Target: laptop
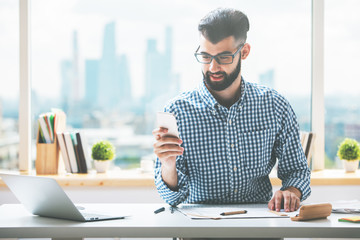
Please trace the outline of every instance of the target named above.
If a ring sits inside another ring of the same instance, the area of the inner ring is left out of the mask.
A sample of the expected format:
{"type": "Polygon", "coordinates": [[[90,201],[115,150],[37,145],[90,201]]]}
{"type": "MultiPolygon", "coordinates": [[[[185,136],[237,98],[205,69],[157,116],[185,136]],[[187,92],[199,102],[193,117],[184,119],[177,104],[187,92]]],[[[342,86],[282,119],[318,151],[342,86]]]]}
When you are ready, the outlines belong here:
{"type": "Polygon", "coordinates": [[[29,176],[6,174],[0,173],[1,178],[17,198],[25,207],[29,211],[33,214],[45,217],[73,220],[76,221],[87,222],[117,219],[122,219],[126,216],[115,216],[103,215],[88,213],[85,211],[80,211],[81,207],[77,208],[57,182],[51,178],[35,176],[29,176]]]}

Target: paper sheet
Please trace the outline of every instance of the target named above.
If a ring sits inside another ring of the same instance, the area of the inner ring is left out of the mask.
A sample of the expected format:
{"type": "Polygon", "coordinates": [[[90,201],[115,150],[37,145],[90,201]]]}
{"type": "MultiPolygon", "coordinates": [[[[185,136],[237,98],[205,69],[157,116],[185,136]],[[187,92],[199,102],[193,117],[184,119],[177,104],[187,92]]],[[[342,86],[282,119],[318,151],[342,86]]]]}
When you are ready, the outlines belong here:
{"type": "Polygon", "coordinates": [[[258,205],[259,204],[239,205],[220,205],[186,204],[178,206],[177,210],[189,217],[193,219],[235,219],[258,218],[288,218],[296,215],[299,211],[288,213],[283,211],[276,213],[272,212],[266,207],[264,207],[264,204],[258,205]],[[225,216],[219,215],[224,212],[229,212],[238,211],[240,210],[245,210],[248,212],[243,214],[227,215],[225,216]]]}
{"type": "Polygon", "coordinates": [[[352,200],[348,201],[339,201],[331,202],[332,206],[332,213],[342,213],[351,214],[360,213],[360,201],[358,200],[352,200]]]}

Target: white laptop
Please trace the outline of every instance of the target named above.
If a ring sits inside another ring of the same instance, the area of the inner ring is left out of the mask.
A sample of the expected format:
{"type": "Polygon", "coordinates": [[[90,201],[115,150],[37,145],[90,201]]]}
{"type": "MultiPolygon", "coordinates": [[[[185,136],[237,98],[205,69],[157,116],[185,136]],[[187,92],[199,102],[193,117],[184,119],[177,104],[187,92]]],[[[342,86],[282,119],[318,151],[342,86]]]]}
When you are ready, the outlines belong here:
{"type": "Polygon", "coordinates": [[[0,173],[1,178],[17,198],[32,214],[41,216],[86,222],[106,220],[117,219],[121,219],[126,216],[113,216],[94,214],[88,213],[84,211],[80,211],[74,204],[55,180],[51,178],[35,176],[28,176],[5,174],[0,173]]]}

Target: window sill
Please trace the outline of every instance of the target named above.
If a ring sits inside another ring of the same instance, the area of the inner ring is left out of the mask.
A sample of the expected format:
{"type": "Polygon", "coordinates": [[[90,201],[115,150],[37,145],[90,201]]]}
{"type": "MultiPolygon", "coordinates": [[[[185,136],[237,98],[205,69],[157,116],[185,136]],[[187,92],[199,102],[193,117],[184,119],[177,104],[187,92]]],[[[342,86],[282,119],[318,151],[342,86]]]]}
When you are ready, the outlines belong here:
{"type": "MultiPolygon", "coordinates": [[[[153,173],[143,173],[138,169],[136,170],[128,170],[112,171],[107,173],[99,174],[95,172],[91,172],[88,174],[69,174],[47,175],[42,175],[40,176],[52,177],[62,186],[68,186],[79,187],[83,186],[96,187],[106,186],[111,187],[155,187],[153,173]]],[[[353,173],[346,173],[342,168],[337,170],[325,170],[312,172],[311,179],[311,186],[316,186],[320,185],[322,186],[331,185],[360,185],[360,171],[353,173]]],[[[276,173],[270,174],[270,179],[273,186],[281,186],[281,180],[276,177],[276,173]]],[[[0,179],[0,186],[5,186],[5,185],[0,179]]]]}

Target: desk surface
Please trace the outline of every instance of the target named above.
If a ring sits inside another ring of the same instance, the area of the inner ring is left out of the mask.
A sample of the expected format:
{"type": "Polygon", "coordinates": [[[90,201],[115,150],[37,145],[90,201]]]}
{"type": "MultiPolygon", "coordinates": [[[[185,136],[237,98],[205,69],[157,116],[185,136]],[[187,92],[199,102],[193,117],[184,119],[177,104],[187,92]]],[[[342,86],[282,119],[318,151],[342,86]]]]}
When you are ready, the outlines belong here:
{"type": "MultiPolygon", "coordinates": [[[[328,238],[354,238],[360,236],[360,225],[352,223],[338,222],[338,218],[349,215],[333,214],[327,219],[316,220],[305,222],[294,222],[287,218],[251,219],[194,220],[191,219],[176,211],[172,214],[167,206],[165,211],[158,214],[152,212],[165,204],[76,204],[83,206],[89,211],[97,210],[97,212],[116,214],[126,214],[132,215],[125,219],[84,223],[64,220],[40,217],[32,215],[26,211],[22,205],[18,204],[5,204],[0,207],[0,238],[82,238],[86,237],[91,238],[101,237],[108,238],[116,237],[139,238],[145,237],[156,238],[183,237],[256,237],[260,238],[264,237],[271,238],[305,238],[309,237],[328,238]]],[[[237,205],[240,207],[246,209],[246,205],[237,205]]]]}

